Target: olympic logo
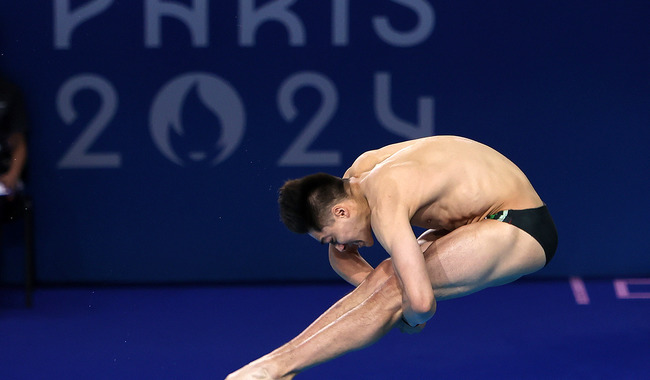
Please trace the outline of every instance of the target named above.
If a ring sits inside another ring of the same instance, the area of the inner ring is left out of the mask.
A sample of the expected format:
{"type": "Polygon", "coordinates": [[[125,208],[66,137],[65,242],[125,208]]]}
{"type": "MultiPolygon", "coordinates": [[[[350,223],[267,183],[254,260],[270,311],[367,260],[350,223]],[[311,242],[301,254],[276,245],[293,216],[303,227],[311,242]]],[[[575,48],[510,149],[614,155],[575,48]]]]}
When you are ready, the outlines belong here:
{"type": "Polygon", "coordinates": [[[183,167],[184,161],[174,149],[171,143],[171,137],[173,132],[180,136],[184,135],[181,112],[190,92],[195,89],[202,104],[216,116],[220,122],[221,127],[213,126],[204,126],[208,128],[215,127],[221,130],[221,135],[210,152],[200,151],[189,152],[188,157],[193,161],[202,161],[209,160],[212,165],[216,165],[228,158],[238,147],[244,134],[245,124],[245,115],[243,103],[235,89],[225,81],[214,75],[203,73],[189,73],[173,80],[163,87],[154,100],[151,108],[150,121],[150,130],[154,143],[163,155],[171,161],[183,167]]]}

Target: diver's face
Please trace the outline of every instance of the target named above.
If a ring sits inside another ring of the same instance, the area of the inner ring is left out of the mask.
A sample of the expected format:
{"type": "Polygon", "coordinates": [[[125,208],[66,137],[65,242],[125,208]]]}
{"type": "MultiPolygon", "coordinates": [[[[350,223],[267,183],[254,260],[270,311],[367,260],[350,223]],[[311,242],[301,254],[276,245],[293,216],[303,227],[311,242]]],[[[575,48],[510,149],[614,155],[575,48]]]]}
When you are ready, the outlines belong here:
{"type": "Polygon", "coordinates": [[[358,215],[350,214],[348,210],[334,210],[334,217],[332,221],[320,231],[311,231],[309,234],[322,244],[333,244],[337,250],[342,251],[346,248],[372,246],[374,242],[369,221],[362,218],[358,215]]]}

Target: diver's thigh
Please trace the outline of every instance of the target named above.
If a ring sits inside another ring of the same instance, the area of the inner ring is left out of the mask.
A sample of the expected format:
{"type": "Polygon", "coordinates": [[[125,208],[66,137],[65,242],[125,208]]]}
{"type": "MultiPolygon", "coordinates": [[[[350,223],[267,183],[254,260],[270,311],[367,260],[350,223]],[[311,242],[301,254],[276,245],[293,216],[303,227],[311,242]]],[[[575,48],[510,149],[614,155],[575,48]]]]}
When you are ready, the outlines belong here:
{"type": "Polygon", "coordinates": [[[520,229],[507,223],[491,220],[484,220],[479,222],[463,226],[433,241],[424,253],[428,271],[437,299],[458,297],[492,286],[510,282],[526,274],[540,269],[545,263],[544,251],[536,240],[520,229]]]}
{"type": "Polygon", "coordinates": [[[446,230],[434,229],[429,229],[422,233],[417,239],[419,245],[423,253],[424,253],[433,242],[449,233],[450,232],[446,230]]]}

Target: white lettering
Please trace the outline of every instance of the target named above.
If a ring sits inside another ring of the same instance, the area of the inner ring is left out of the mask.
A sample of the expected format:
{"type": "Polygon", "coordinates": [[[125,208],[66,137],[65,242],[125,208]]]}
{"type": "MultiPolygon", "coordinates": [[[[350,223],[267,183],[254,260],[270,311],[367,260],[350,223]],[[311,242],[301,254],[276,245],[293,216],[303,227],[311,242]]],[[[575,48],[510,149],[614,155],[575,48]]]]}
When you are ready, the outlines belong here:
{"type": "Polygon", "coordinates": [[[70,0],[55,0],[54,5],[54,45],[56,49],[70,49],[70,41],[73,33],[76,28],[87,20],[101,13],[113,3],[113,0],[95,0],[88,2],[74,10],[70,9],[70,0]]]}
{"type": "Polygon", "coordinates": [[[79,74],[65,82],[59,90],[57,98],[57,108],[60,116],[67,125],[75,122],[77,118],[77,113],[73,105],[73,99],[80,92],[86,90],[94,91],[99,95],[101,100],[100,107],[94,118],[90,121],[85,129],[58,163],[58,168],[119,168],[121,164],[121,154],[115,152],[105,153],[97,153],[89,152],[90,148],[109,124],[116,112],[118,101],[117,93],[111,83],[99,76],[92,74],[79,74]]]}
{"type": "Polygon", "coordinates": [[[347,46],[349,42],[349,0],[333,0],[332,19],[332,44],[335,46],[347,46]]]}
{"type": "Polygon", "coordinates": [[[418,23],[412,31],[406,32],[395,31],[391,25],[387,17],[383,16],[378,16],[373,19],[373,25],[376,32],[381,39],[391,45],[402,47],[407,47],[416,45],[426,40],[431,34],[434,28],[435,20],[435,15],[433,7],[425,0],[390,0],[409,8],[417,14],[418,18],[418,23]]]}
{"type": "Polygon", "coordinates": [[[321,105],[315,116],[308,122],[304,130],[294,141],[278,161],[278,166],[318,166],[325,165],[338,167],[341,163],[341,151],[308,151],[309,148],[337,111],[338,97],[336,88],[330,79],[318,73],[308,72],[300,72],[293,75],[280,85],[277,101],[279,110],[286,121],[293,121],[298,113],[294,101],[296,93],[304,87],[311,87],[317,90],[321,96],[321,105]]]}
{"type": "Polygon", "coordinates": [[[145,5],[145,46],[151,48],[156,48],[161,46],[161,18],[165,16],[173,17],[184,23],[190,32],[192,41],[192,46],[197,47],[204,47],[208,46],[208,0],[192,0],[192,7],[187,6],[180,4],[162,0],[146,0],[145,5]]]}
{"type": "Polygon", "coordinates": [[[240,0],[239,16],[241,24],[239,38],[240,45],[245,46],[255,46],[255,35],[259,27],[264,23],[268,21],[276,21],[282,23],[286,28],[288,32],[289,42],[289,46],[305,46],[306,40],[304,26],[296,14],[288,9],[297,0],[281,0],[271,1],[255,10],[254,5],[254,0],[240,0]]]}
{"type": "Polygon", "coordinates": [[[431,97],[422,97],[418,98],[418,119],[417,124],[413,124],[400,118],[393,113],[391,105],[391,77],[389,73],[382,72],[375,74],[375,97],[374,101],[375,113],[380,123],[388,130],[402,137],[412,139],[434,135],[434,99],[431,97]]]}

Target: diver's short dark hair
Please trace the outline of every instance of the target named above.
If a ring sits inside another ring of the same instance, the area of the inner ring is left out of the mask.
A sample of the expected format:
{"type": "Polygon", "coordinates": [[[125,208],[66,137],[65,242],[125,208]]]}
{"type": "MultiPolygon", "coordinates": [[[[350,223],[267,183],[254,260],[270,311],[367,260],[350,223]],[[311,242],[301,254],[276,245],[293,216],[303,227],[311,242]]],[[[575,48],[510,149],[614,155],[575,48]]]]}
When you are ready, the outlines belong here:
{"type": "Polygon", "coordinates": [[[278,201],[281,219],[288,229],[296,233],[306,233],[312,230],[319,231],[326,225],[329,218],[329,209],[336,202],[347,196],[343,179],[324,173],[317,173],[298,179],[289,180],[280,188],[278,201]]]}

